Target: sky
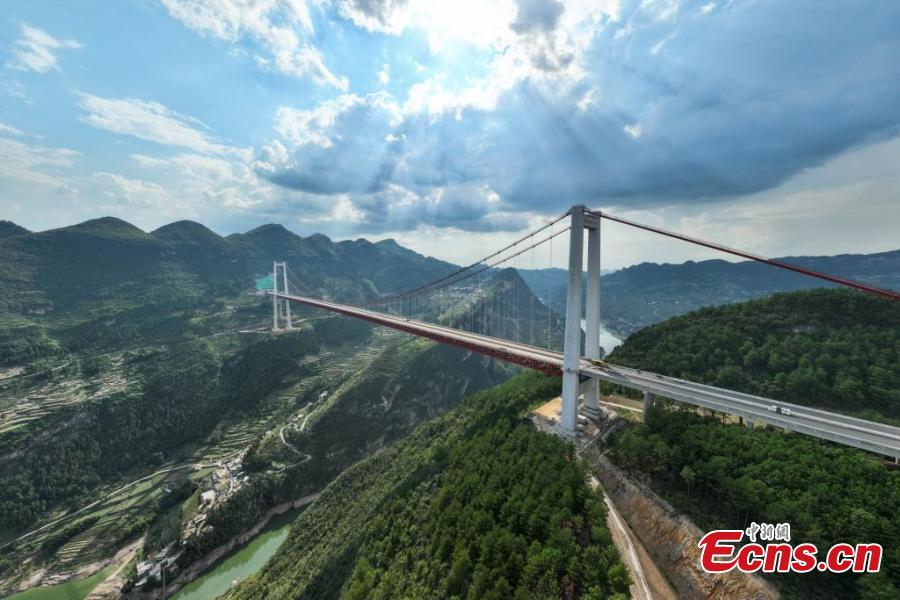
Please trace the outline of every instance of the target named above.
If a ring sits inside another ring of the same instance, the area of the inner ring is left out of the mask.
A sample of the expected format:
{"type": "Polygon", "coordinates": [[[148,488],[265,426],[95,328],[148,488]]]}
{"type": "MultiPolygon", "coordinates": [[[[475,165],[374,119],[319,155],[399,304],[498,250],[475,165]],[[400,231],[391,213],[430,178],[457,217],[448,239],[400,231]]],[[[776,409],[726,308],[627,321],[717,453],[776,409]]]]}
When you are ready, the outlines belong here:
{"type": "MultiPolygon", "coordinates": [[[[304,236],[320,232],[334,239],[395,239],[421,253],[466,264],[579,204],[769,256],[875,252],[900,248],[900,3],[879,1],[743,0],[113,0],[94,2],[5,0],[0,22],[0,217],[39,231],[111,214],[149,231],[172,221],[190,218],[226,235],[275,221],[304,236]]],[[[618,268],[643,261],[676,262],[717,256],[707,251],[607,222],[603,227],[603,267],[618,268]]],[[[562,266],[566,243],[558,243],[553,265],[562,266]]],[[[534,266],[551,265],[549,254],[529,258],[534,266]]]]}

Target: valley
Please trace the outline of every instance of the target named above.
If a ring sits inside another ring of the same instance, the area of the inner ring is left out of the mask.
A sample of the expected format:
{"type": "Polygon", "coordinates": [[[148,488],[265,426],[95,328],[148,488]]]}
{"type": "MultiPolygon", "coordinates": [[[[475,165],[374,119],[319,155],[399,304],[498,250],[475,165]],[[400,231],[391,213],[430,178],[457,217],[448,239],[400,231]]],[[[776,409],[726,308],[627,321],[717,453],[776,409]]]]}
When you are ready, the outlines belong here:
{"type": "MultiPolygon", "coordinates": [[[[120,589],[136,600],[160,594],[163,573],[167,573],[166,593],[201,594],[208,584],[222,592],[231,557],[254,557],[233,597],[279,594],[288,580],[315,595],[387,593],[403,580],[407,594],[436,593],[434,575],[423,579],[377,560],[396,527],[419,531],[408,513],[412,505],[430,506],[456,456],[463,464],[486,449],[462,440],[484,434],[487,445],[510,436],[523,448],[548,443],[519,431],[518,418],[553,393],[553,384],[476,354],[311,309],[294,307],[294,330],[271,333],[271,302],[258,288],[265,285],[263,252],[292,256],[292,288],[345,301],[369,298],[448,271],[453,266],[417,256],[392,243],[332,243],[322,236],[302,239],[274,226],[223,239],[195,224],[175,224],[148,235],[107,219],[57,232],[15,235],[0,251],[22,281],[7,278],[5,320],[11,333],[0,338],[3,363],[0,378],[0,489],[5,490],[0,555],[0,593],[70,581],[99,582],[97,573],[116,573],[95,594],[114,598],[120,589]],[[56,244],[115,252],[164,278],[133,279],[128,271],[102,271],[65,282],[66,294],[25,282],[34,264],[65,258],[56,244]],[[345,522],[321,521],[341,488],[353,490],[355,507],[345,522]],[[318,535],[300,543],[278,514],[293,507],[304,507],[291,531],[312,527],[318,535]],[[339,252],[346,277],[323,276],[320,261],[339,252]],[[391,508],[389,520],[369,523],[366,515],[375,505],[391,508]],[[44,304],[36,313],[16,304],[26,297],[44,304]],[[368,277],[362,279],[346,268],[355,261],[368,277]],[[399,272],[385,267],[396,260],[406,264],[399,272]],[[297,568],[299,556],[318,558],[297,568]],[[373,479],[354,480],[368,468],[373,479]],[[249,247],[251,258],[234,262],[249,247]]],[[[882,325],[899,320],[885,303],[839,291],[816,290],[699,311],[635,332],[623,341],[602,326],[600,342],[613,362],[890,422],[895,418],[896,331],[882,325]]],[[[528,272],[493,268],[475,280],[397,309],[458,328],[561,349],[563,320],[528,287],[528,272]]],[[[730,515],[682,504],[672,470],[708,475],[700,462],[647,472],[645,441],[658,422],[630,392],[605,384],[603,406],[616,432],[592,448],[705,526],[727,522],[730,515]]],[[[550,581],[523,583],[531,557],[502,577],[509,587],[489,587],[477,569],[487,569],[496,584],[501,566],[469,544],[467,564],[451,546],[440,555],[452,570],[439,576],[442,585],[454,585],[453,568],[467,574],[457,584],[500,597],[521,585],[552,587],[550,581]]],[[[607,597],[628,589],[636,565],[622,566],[606,531],[581,551],[602,555],[610,571],[572,572],[570,579],[607,597]]],[[[512,535],[557,544],[549,531],[514,525],[512,535]]],[[[423,548],[438,542],[424,538],[398,551],[426,561],[423,548]]],[[[606,512],[602,504],[576,509],[596,521],[606,512]]],[[[819,588],[776,582],[779,587],[806,594],[819,588]]],[[[565,454],[564,445],[538,451],[547,457],[565,454]]],[[[616,545],[627,551],[622,526],[616,528],[616,545]]],[[[802,438],[806,454],[824,444],[802,438]]],[[[701,410],[680,410],[685,417],[703,419],[701,410]]],[[[493,485],[504,468],[478,485],[493,485]]]]}

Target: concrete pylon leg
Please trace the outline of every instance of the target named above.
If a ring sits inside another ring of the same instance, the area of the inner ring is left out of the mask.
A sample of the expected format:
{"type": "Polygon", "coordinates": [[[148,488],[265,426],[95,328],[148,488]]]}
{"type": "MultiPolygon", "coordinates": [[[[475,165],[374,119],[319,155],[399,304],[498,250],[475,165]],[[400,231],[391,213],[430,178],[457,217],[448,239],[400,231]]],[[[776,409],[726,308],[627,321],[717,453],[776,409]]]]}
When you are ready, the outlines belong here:
{"type": "Polygon", "coordinates": [[[584,415],[591,419],[599,419],[601,415],[599,408],[600,394],[600,380],[592,378],[586,382],[582,387],[584,395],[584,402],[582,407],[582,411],[584,415]]]}
{"type": "Polygon", "coordinates": [[[746,417],[745,416],[744,421],[745,426],[749,429],[753,429],[754,425],[752,419],[746,417]]]}
{"type": "Polygon", "coordinates": [[[582,281],[583,267],[584,206],[576,206],[571,209],[571,220],[566,315],[564,338],[564,362],[562,378],[562,405],[560,423],[561,430],[564,434],[575,437],[577,430],[577,417],[579,386],[579,366],[581,358],[582,281]]]}
{"type": "Polygon", "coordinates": [[[272,274],[273,280],[273,330],[275,331],[279,330],[278,300],[277,293],[278,293],[277,276],[277,262],[273,262],[273,270],[272,274]]]}
{"type": "MultiPolygon", "coordinates": [[[[293,329],[292,323],[291,310],[289,301],[285,299],[284,302],[286,317],[286,329],[293,329]]],[[[282,268],[283,280],[283,290],[285,294],[289,294],[287,274],[286,267],[286,261],[281,263],[282,268]]]]}
{"type": "MultiPolygon", "coordinates": [[[[600,331],[600,232],[598,219],[594,226],[588,229],[587,236],[587,284],[585,314],[585,357],[595,359],[600,359],[599,335],[600,331]]],[[[583,412],[587,417],[595,419],[599,418],[600,382],[596,379],[591,379],[584,387],[584,397],[583,412]]]]}
{"type": "Polygon", "coordinates": [[[646,420],[646,415],[649,410],[654,406],[655,402],[655,396],[653,393],[645,391],[643,401],[643,410],[646,420]]]}

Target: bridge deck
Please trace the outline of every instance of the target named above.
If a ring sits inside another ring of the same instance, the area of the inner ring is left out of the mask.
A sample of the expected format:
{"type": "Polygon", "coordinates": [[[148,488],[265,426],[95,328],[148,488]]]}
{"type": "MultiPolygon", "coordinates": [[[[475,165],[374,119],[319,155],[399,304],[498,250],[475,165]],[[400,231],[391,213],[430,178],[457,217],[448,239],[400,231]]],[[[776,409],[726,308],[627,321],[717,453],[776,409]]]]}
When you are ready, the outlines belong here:
{"type": "MultiPolygon", "coordinates": [[[[895,458],[900,458],[900,428],[817,409],[620,366],[599,367],[583,359],[578,370],[582,376],[594,378],[682,402],[764,423],[895,458]]],[[[563,357],[561,353],[521,343],[501,339],[356,307],[288,294],[276,294],[281,298],[375,323],[439,342],[452,345],[553,375],[562,374],[563,357]]]]}

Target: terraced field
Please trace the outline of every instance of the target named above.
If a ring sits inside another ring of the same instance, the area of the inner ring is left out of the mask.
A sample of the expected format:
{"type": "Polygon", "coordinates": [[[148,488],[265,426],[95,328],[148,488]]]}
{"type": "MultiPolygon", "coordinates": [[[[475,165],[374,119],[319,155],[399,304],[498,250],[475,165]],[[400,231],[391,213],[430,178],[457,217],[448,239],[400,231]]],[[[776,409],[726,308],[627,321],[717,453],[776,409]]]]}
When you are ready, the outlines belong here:
{"type": "MultiPolygon", "coordinates": [[[[129,384],[124,372],[122,354],[117,354],[111,358],[109,368],[89,378],[85,378],[78,375],[58,375],[51,381],[37,381],[31,386],[27,380],[10,378],[0,382],[0,433],[28,422],[47,417],[65,407],[91,400],[100,399],[125,390],[129,384]]],[[[20,374],[19,378],[26,377],[20,374]]]]}
{"type": "MultiPolygon", "coordinates": [[[[404,334],[387,330],[375,330],[366,341],[329,347],[300,361],[297,376],[288,376],[278,388],[258,403],[252,414],[233,417],[224,421],[185,458],[176,463],[165,465],[154,475],[101,490],[97,500],[72,513],[53,515],[58,521],[48,520],[50,524],[12,545],[11,557],[25,564],[43,544],[74,523],[96,521],[65,542],[45,565],[53,573],[72,573],[91,565],[97,567],[127,541],[123,537],[139,518],[151,519],[158,501],[162,496],[164,482],[186,477],[198,482],[208,476],[218,464],[249,447],[262,437],[276,445],[284,466],[297,462],[297,456],[281,443],[278,433],[284,428],[300,430],[316,412],[327,410],[329,397],[355,372],[366,367],[388,345],[402,338],[404,334]]],[[[13,403],[20,390],[4,389],[0,381],[0,401],[9,406],[2,427],[8,429],[28,421],[46,418],[62,407],[122,390],[128,386],[120,356],[112,358],[109,370],[90,380],[72,377],[42,383],[29,390],[28,396],[13,403]]],[[[239,332],[217,337],[217,343],[231,344],[239,332]]]]}

